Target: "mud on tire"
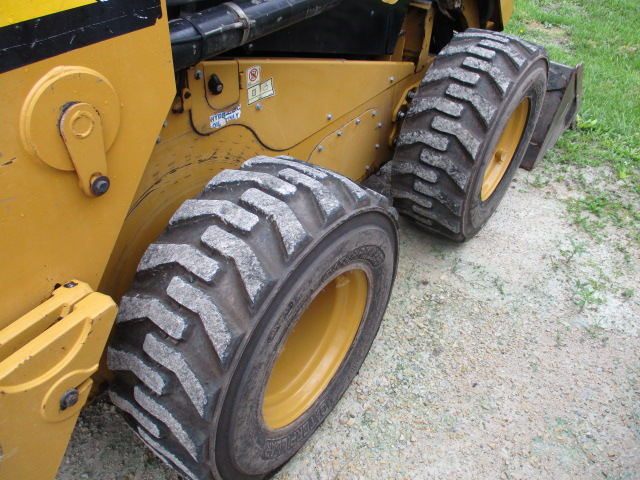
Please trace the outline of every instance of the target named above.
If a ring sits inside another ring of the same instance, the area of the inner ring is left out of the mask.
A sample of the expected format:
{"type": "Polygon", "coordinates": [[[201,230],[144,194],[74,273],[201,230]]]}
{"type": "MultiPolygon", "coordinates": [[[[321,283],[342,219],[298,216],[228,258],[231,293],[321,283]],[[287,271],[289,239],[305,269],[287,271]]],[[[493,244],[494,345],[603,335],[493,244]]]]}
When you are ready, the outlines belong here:
{"type": "Polygon", "coordinates": [[[142,258],[135,281],[121,303],[115,338],[108,352],[108,363],[118,379],[109,396],[142,440],[169,465],[188,478],[248,479],[264,477],[289,459],[328,415],[357,373],[373,341],[389,299],[397,262],[397,226],[386,199],[332,172],[287,158],[257,157],[246,162],[242,168],[219,173],[196,198],[185,202],[172,218],[168,227],[142,258]],[[328,368],[316,360],[329,357],[328,368]],[[336,344],[342,346],[337,353],[330,349],[336,344]]]}
{"type": "Polygon", "coordinates": [[[399,212],[409,216],[424,228],[457,241],[464,241],[477,233],[495,210],[506,191],[521,161],[533,132],[545,95],[549,61],[543,48],[506,34],[470,29],[456,36],[440,53],[427,73],[412,100],[399,136],[392,169],[392,195],[399,212]]]}

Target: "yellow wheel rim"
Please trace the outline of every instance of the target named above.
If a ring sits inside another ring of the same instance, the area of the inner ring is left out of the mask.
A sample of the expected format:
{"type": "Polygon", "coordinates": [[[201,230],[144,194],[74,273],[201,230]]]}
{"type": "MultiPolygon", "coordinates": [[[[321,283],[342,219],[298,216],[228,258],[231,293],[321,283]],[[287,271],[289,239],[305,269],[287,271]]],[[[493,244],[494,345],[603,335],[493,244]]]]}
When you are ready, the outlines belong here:
{"type": "Polygon", "coordinates": [[[486,201],[494,192],[501,181],[511,162],[521,140],[528,118],[530,107],[530,100],[526,97],[513,112],[502,133],[486,168],[482,187],[481,196],[482,201],[486,201]]]}
{"type": "Polygon", "coordinates": [[[327,386],[340,366],[352,344],[361,322],[366,304],[368,292],[368,280],[363,270],[352,270],[339,275],[326,285],[317,295],[298,321],[293,330],[289,335],[279,356],[275,363],[267,384],[263,405],[263,415],[267,427],[274,429],[283,427],[294,421],[308,409],[327,386]]]}

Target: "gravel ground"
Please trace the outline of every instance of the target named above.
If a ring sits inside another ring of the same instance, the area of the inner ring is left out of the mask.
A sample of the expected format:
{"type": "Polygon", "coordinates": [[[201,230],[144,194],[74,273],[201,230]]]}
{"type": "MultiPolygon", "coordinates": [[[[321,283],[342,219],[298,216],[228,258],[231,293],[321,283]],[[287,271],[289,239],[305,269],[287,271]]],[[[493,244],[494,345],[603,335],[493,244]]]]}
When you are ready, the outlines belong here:
{"type": "MultiPolygon", "coordinates": [[[[640,249],[622,233],[611,229],[605,242],[598,242],[573,225],[562,200],[580,194],[554,182],[540,188],[533,186],[535,174],[520,172],[502,205],[483,231],[467,244],[457,245],[429,236],[401,219],[400,263],[394,292],[381,330],[367,360],[345,397],[303,449],[273,478],[278,479],[426,479],[437,478],[526,479],[640,479],[640,249]]],[[[129,430],[107,400],[101,399],[82,413],[57,479],[175,479],[179,478],[149,453],[129,430]]]]}

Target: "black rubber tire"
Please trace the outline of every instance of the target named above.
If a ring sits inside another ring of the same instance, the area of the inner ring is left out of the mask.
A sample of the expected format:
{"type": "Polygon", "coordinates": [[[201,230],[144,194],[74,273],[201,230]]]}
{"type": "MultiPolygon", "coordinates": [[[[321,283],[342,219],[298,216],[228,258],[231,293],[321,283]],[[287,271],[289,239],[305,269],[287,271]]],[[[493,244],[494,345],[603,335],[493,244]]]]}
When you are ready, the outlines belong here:
{"type": "Polygon", "coordinates": [[[118,380],[110,390],[111,401],[121,409],[133,429],[151,449],[180,474],[193,479],[262,479],[293,456],[331,411],[357,373],[372,344],[388,302],[396,272],[398,241],[395,213],[387,199],[333,172],[285,157],[257,157],[246,162],[241,169],[224,171],[212,179],[202,193],[179,208],[164,232],[142,257],[133,286],[121,302],[114,339],[108,351],[108,363],[118,380]],[[268,377],[284,343],[300,315],[327,283],[351,268],[364,271],[368,285],[366,307],[352,344],[327,386],[308,409],[287,426],[271,429],[266,426],[261,407],[268,377]]]}
{"type": "Polygon", "coordinates": [[[471,29],[455,36],[448,46],[441,51],[425,76],[412,100],[397,141],[392,168],[392,197],[399,212],[410,217],[427,230],[457,241],[464,241],[476,234],[496,209],[520,164],[530,140],[544,100],[548,73],[548,58],[544,48],[506,34],[471,29]],[[527,97],[531,102],[522,136],[504,176],[493,193],[483,201],[481,191],[485,172],[501,134],[515,109],[527,97]]]}

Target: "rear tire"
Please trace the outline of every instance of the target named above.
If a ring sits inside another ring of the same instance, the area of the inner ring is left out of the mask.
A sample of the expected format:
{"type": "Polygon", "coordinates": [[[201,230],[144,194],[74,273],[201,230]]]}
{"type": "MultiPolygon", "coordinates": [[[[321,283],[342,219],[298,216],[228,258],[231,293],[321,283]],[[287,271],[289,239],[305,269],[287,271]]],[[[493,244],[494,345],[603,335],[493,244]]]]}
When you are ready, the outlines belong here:
{"type": "Polygon", "coordinates": [[[288,460],[298,450],[332,410],[360,368],[375,337],[390,295],[397,262],[397,225],[385,198],[361,187],[338,174],[287,158],[257,157],[246,162],[241,169],[222,172],[193,200],[185,202],[172,218],[166,230],[142,257],[134,284],[121,302],[116,334],[108,353],[108,362],[118,381],[111,390],[111,399],[121,410],[138,435],[169,465],[188,478],[257,479],[266,476],[288,460]]]}
{"type": "Polygon", "coordinates": [[[410,217],[426,229],[457,241],[463,241],[475,235],[492,215],[507,190],[527,148],[543,103],[548,75],[548,58],[543,48],[506,34],[471,29],[455,36],[448,46],[442,50],[427,73],[411,103],[399,136],[392,169],[392,195],[399,212],[410,217]]]}

